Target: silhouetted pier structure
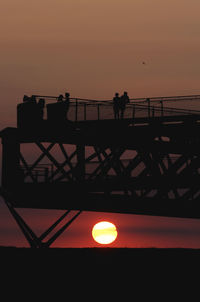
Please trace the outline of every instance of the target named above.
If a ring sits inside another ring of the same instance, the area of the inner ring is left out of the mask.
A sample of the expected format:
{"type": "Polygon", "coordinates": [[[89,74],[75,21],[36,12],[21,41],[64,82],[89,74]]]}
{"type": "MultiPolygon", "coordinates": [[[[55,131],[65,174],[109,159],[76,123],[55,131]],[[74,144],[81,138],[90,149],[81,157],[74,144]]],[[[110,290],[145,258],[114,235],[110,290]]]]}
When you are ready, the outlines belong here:
{"type": "Polygon", "coordinates": [[[37,100],[42,96],[36,96],[36,102],[18,105],[17,128],[7,128],[1,131],[3,149],[2,160],[2,180],[1,193],[10,211],[32,247],[50,246],[56,239],[74,220],[83,211],[94,211],[192,218],[200,218],[200,111],[170,108],[165,106],[165,102],[183,99],[184,101],[195,100],[200,100],[200,96],[175,97],[132,100],[127,106],[123,119],[114,119],[112,101],[95,101],[80,99],[70,99],[70,105],[67,111],[64,104],[59,102],[52,97],[44,97],[46,104],[42,112],[37,100]],[[18,213],[16,208],[43,209],[59,209],[67,211],[52,226],[38,238],[32,230],[18,213]],[[43,242],[47,235],[73,210],[77,211],[48,241],[43,242]]]}

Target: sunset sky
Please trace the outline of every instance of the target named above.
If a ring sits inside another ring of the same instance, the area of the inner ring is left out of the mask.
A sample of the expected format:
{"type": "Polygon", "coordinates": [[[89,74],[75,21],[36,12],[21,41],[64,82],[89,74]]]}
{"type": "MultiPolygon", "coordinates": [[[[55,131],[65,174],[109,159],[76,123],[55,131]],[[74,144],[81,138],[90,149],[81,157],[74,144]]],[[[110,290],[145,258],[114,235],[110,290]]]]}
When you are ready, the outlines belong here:
{"type": "MultiPolygon", "coordinates": [[[[24,94],[30,95],[34,94],[57,95],[68,90],[72,97],[77,97],[97,99],[111,99],[116,91],[120,93],[127,89],[130,97],[143,97],[200,94],[200,20],[199,16],[200,2],[195,0],[96,0],[1,0],[0,7],[0,90],[1,94],[0,109],[0,129],[16,125],[16,106],[21,100],[24,94]]],[[[91,238],[91,230],[94,224],[100,220],[109,219],[118,226],[119,235],[113,246],[143,247],[152,246],[163,246],[200,247],[200,222],[196,220],[187,220],[129,215],[123,215],[96,213],[87,213],[82,214],[64,235],[57,241],[59,246],[98,246],[91,238]]],[[[21,235],[4,204],[0,201],[0,245],[26,245],[25,241],[21,235]]],[[[26,210],[25,215],[32,223],[41,217],[44,227],[48,227],[51,220],[58,212],[42,212],[38,217],[38,212],[31,213],[26,210]]]]}

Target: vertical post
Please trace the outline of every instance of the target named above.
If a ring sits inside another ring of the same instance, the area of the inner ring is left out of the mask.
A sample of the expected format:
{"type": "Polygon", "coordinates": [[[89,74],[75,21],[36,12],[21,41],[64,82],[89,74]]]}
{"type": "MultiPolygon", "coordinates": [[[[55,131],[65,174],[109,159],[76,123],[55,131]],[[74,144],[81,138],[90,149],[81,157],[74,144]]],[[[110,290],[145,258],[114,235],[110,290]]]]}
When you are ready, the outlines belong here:
{"type": "Polygon", "coordinates": [[[163,109],[163,101],[160,101],[161,107],[161,117],[163,117],[163,112],[164,114],[163,109]]]}
{"type": "Polygon", "coordinates": [[[77,156],[77,171],[76,176],[77,174],[77,180],[79,181],[83,181],[85,178],[85,146],[81,144],[82,145],[78,145],[76,146],[77,156]]]}
{"type": "Polygon", "coordinates": [[[152,116],[154,119],[155,113],[154,106],[152,106],[152,116]]]}
{"type": "Polygon", "coordinates": [[[84,103],[84,120],[86,120],[86,105],[88,104],[84,103]]]}
{"type": "Polygon", "coordinates": [[[17,129],[9,129],[3,134],[2,139],[2,186],[7,188],[8,187],[12,187],[17,185],[22,178],[20,176],[20,165],[19,167],[20,161],[20,144],[17,137],[17,129]]]}
{"type": "Polygon", "coordinates": [[[48,168],[45,168],[44,179],[44,180],[46,183],[48,179],[49,169],[48,168]]]}
{"type": "Polygon", "coordinates": [[[100,104],[97,105],[97,106],[98,120],[100,119],[100,104]]]}
{"type": "Polygon", "coordinates": [[[53,171],[54,173],[53,164],[51,164],[50,173],[50,181],[52,181],[53,171]]]}
{"type": "Polygon", "coordinates": [[[134,119],[135,115],[135,105],[133,103],[132,112],[132,119],[134,119]]]}
{"type": "Polygon", "coordinates": [[[150,100],[151,99],[147,98],[148,110],[148,118],[150,118],[150,100]]]}
{"type": "Polygon", "coordinates": [[[76,97],[75,110],[75,121],[79,120],[78,119],[78,101],[76,97]]]}

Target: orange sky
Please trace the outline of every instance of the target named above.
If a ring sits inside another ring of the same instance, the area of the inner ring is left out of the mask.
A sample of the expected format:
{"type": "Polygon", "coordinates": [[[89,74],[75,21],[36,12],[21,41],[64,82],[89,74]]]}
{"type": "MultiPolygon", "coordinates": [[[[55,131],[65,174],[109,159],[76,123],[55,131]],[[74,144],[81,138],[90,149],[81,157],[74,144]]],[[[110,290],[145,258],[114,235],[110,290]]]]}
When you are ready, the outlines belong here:
{"type": "MultiPolygon", "coordinates": [[[[63,234],[53,243],[52,247],[103,247],[92,239],[92,229],[95,224],[102,220],[106,220],[112,222],[116,225],[118,233],[117,239],[109,247],[120,247],[143,248],[147,247],[170,248],[176,247],[189,248],[200,248],[200,224],[198,219],[184,219],[161,217],[146,216],[118,214],[105,213],[83,212],[63,234]]],[[[0,245],[24,246],[28,247],[28,244],[18,227],[5,206],[0,202],[0,211],[1,215],[0,224],[0,245]]],[[[18,211],[33,230],[39,236],[53,223],[60,217],[63,212],[61,211],[43,210],[24,210],[20,209],[18,211]]]]}
{"type": "MultiPolygon", "coordinates": [[[[71,96],[78,97],[107,99],[112,98],[115,91],[122,92],[128,90],[130,97],[165,96],[169,95],[200,94],[200,55],[200,20],[199,16],[200,2],[196,0],[114,0],[15,0],[1,0],[0,9],[0,90],[1,94],[0,109],[0,128],[16,125],[16,105],[24,94],[40,94],[57,95],[69,89],[71,96]],[[141,64],[145,61],[146,65],[141,64]]],[[[198,230],[200,226],[195,221],[196,230],[198,230]]],[[[154,245],[159,242],[155,240],[151,242],[154,245]]],[[[142,227],[137,217],[138,226],[142,227]]],[[[151,219],[147,223],[153,224],[151,219]]]]}
{"type": "Polygon", "coordinates": [[[111,98],[116,90],[120,92],[126,89],[131,97],[190,94],[200,94],[199,82],[200,76],[200,42],[199,38],[200,20],[199,16],[200,4],[197,0],[172,0],[165,1],[157,0],[69,0],[36,0],[32,1],[20,0],[2,0],[0,14],[0,88],[1,94],[0,117],[1,123],[11,122],[15,121],[15,107],[16,101],[22,98],[23,94],[51,94],[56,95],[69,90],[72,96],[94,98],[111,98]],[[142,61],[148,63],[143,66],[142,61]]]}

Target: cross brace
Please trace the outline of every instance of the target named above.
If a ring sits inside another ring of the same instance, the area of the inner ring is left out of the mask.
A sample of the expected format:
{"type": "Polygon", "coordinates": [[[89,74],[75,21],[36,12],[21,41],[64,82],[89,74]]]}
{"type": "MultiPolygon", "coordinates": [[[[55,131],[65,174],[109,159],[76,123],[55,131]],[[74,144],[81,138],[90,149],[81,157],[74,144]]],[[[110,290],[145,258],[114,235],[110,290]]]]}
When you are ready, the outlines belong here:
{"type": "Polygon", "coordinates": [[[72,216],[72,218],[67,221],[63,226],[59,228],[57,232],[50,237],[47,241],[43,241],[65,218],[71,211],[72,210],[68,210],[62,215],[45,231],[39,236],[38,237],[30,227],[19,214],[13,206],[9,199],[6,195],[6,194],[1,191],[2,192],[0,192],[10,212],[18,225],[29,244],[31,248],[49,248],[54,241],[61,235],[82,212],[81,210],[72,216]]]}
{"type": "MultiPolygon", "coordinates": [[[[38,142],[35,143],[42,153],[36,161],[32,165],[28,165],[23,155],[20,152],[20,160],[25,172],[25,177],[29,176],[28,181],[36,184],[40,182],[52,183],[67,182],[75,183],[81,181],[85,181],[89,182],[105,180],[112,178],[117,180],[124,177],[130,178],[130,180],[135,177],[140,181],[144,183],[144,188],[138,188],[133,185],[129,188],[122,188],[121,191],[124,195],[131,195],[136,198],[153,197],[157,194],[157,197],[162,195],[166,198],[175,199],[188,198],[192,200],[198,196],[200,191],[199,189],[191,189],[192,184],[189,176],[200,175],[200,157],[196,155],[190,155],[183,153],[177,154],[174,156],[166,151],[153,149],[150,151],[142,147],[135,150],[131,154],[128,163],[123,162],[123,154],[127,151],[125,147],[91,146],[88,154],[87,146],[74,145],[75,149],[72,153],[70,149],[62,143],[50,143],[48,147],[38,142]],[[169,177],[177,179],[177,176],[188,176],[188,186],[187,191],[180,190],[180,186],[165,189],[158,187],[145,187],[145,180],[147,177],[164,178],[169,177]],[[49,173],[42,175],[34,174],[34,170],[45,156],[52,165],[52,170],[48,170],[49,173]],[[62,160],[56,158],[56,154],[51,154],[50,151],[55,145],[64,157],[62,160]]],[[[106,187],[103,192],[106,194],[112,194],[113,190],[106,187]]],[[[162,144],[163,138],[155,136],[155,139],[162,144]]]]}

